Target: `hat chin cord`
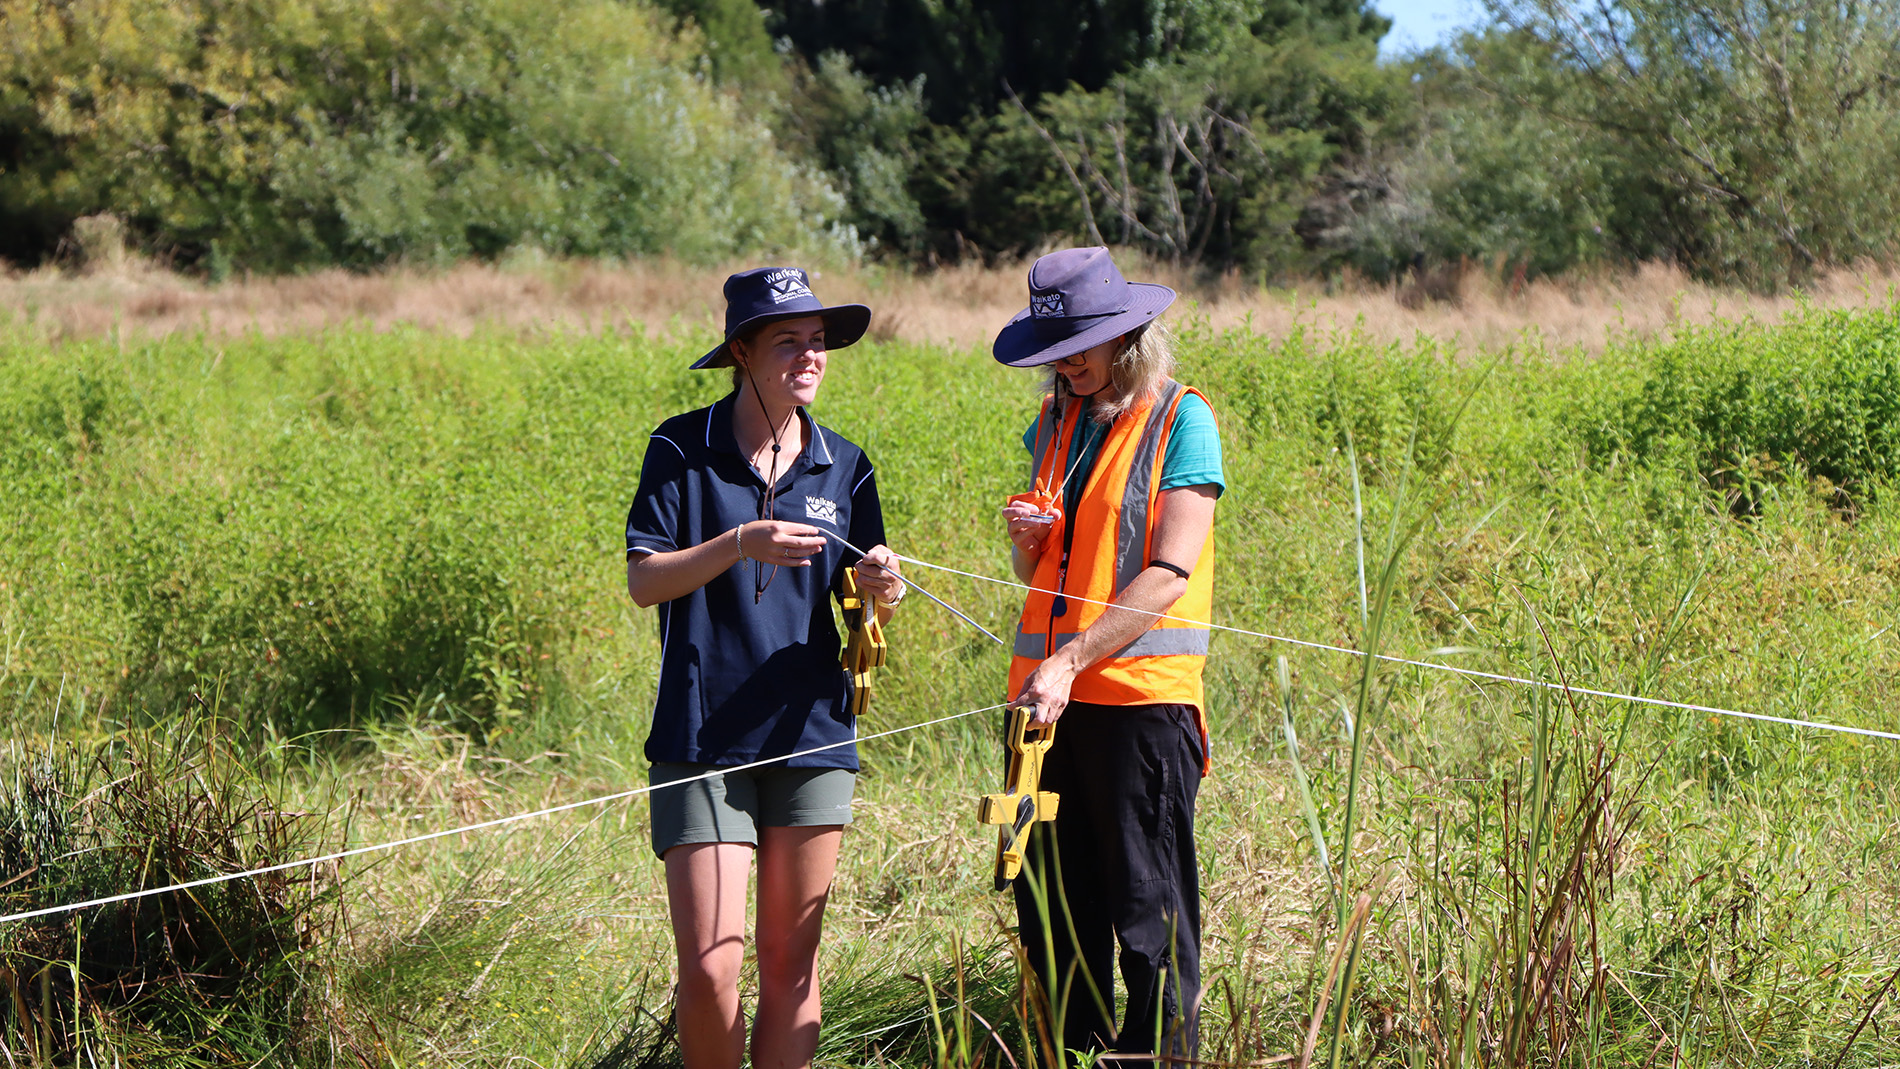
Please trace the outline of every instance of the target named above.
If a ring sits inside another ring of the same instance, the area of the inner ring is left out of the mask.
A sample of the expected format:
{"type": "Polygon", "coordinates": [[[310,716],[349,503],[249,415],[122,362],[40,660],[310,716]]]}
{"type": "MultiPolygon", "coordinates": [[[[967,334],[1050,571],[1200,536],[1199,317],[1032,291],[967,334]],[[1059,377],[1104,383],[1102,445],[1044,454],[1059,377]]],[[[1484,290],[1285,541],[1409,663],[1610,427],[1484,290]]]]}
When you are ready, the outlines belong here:
{"type": "Polygon", "coordinates": [[[739,365],[744,369],[747,380],[764,417],[772,440],[772,474],[767,486],[775,485],[777,457],[781,450],[781,431],[787,429],[796,411],[796,405],[789,411],[783,422],[783,426],[775,425],[750,366],[750,354],[747,354],[747,359],[739,365]]]}
{"type": "MultiPolygon", "coordinates": [[[[781,451],[781,427],[774,424],[752,371],[749,353],[743,362],[738,362],[738,354],[734,352],[734,358],[744,370],[749,384],[765,419],[772,440],[770,470],[765,476],[765,486],[761,507],[761,520],[776,520],[775,505],[778,462],[781,451]]],[[[765,589],[770,585],[770,578],[760,583],[755,575],[755,605],[761,600],[765,589]]],[[[785,418],[783,427],[788,428],[798,408],[794,405],[785,418]]],[[[773,577],[777,575],[778,565],[773,564],[773,577]]],[[[755,571],[761,563],[755,561],[755,571]]]]}

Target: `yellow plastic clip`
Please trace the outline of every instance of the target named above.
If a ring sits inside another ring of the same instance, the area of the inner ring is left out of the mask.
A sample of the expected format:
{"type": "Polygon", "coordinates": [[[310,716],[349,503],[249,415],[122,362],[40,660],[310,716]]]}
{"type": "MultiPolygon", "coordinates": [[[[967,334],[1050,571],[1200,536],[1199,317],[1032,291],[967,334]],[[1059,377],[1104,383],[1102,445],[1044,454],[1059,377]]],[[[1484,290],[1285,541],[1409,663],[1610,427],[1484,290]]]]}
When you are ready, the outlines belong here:
{"type": "Polygon", "coordinates": [[[872,690],[872,671],[886,663],[887,646],[877,614],[877,601],[874,596],[861,594],[852,568],[843,572],[844,590],[841,605],[847,636],[841,660],[843,668],[853,676],[848,711],[853,718],[864,715],[869,709],[872,690]]]}
{"type": "Polygon", "coordinates": [[[1032,725],[1033,706],[1025,705],[1008,709],[1004,740],[1008,755],[1005,792],[982,795],[978,816],[979,823],[1001,825],[994,877],[995,890],[1004,891],[1020,873],[1027,833],[1035,822],[1055,819],[1060,795],[1038,789],[1044,759],[1053,742],[1055,724],[1032,725]]]}

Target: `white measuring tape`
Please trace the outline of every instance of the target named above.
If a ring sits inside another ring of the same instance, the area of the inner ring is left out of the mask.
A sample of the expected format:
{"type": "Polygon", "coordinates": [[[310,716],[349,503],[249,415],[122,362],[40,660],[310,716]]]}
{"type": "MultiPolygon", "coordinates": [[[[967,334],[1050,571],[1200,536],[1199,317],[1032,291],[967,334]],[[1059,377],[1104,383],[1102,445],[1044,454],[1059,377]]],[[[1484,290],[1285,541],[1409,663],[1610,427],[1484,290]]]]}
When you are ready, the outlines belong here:
{"type": "Polygon", "coordinates": [[[971,710],[904,727],[897,728],[742,765],[718,768],[693,776],[453,828],[274,865],[18,913],[0,916],[0,924],[42,917],[331,862],[461,834],[493,828],[545,816],[626,799],[661,789],[713,778],[729,772],[744,771],[851,745],[943,724],[1005,707],[1000,704],[971,710]]]}
{"type": "MultiPolygon", "coordinates": [[[[1688,711],[1899,741],[1900,733],[1681,702],[1570,685],[1385,654],[1370,655],[1383,662],[1445,672],[1483,680],[1688,711]]],[[[1125,606],[940,565],[899,554],[900,562],[1020,590],[1063,597],[1069,600],[1116,608],[1122,611],[1234,633],[1300,647],[1364,657],[1367,653],[1350,647],[1283,636],[1125,606]]]]}

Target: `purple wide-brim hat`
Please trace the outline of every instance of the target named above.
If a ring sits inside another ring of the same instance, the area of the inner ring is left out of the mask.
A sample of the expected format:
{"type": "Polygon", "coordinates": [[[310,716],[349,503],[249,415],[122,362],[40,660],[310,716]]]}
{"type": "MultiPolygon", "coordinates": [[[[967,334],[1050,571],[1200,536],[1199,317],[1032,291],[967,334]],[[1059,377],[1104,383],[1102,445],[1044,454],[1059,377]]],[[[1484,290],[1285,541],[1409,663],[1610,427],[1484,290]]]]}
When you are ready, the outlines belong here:
{"type": "Polygon", "coordinates": [[[723,290],[727,302],[725,336],[720,344],[689,366],[693,369],[726,367],[734,364],[729,344],[734,337],[776,321],[817,316],[825,321],[827,350],[843,349],[863,338],[872,314],[867,306],[856,304],[826,306],[812,294],[807,273],[800,268],[758,268],[728,276],[723,290]]]}
{"type": "Polygon", "coordinates": [[[1104,247],[1062,250],[1039,258],[1029,271],[1030,305],[1011,319],[994,340],[993,355],[998,362],[1015,367],[1041,366],[1080,353],[1149,324],[1176,299],[1176,292],[1163,285],[1126,282],[1104,247]]]}

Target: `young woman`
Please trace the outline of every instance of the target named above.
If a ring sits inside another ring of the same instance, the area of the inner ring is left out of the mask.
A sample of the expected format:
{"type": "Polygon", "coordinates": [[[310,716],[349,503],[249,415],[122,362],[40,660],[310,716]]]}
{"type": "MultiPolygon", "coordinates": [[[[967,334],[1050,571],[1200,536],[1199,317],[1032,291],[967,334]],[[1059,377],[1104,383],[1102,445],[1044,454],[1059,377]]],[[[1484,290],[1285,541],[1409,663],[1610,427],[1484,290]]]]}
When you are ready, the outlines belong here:
{"type": "Polygon", "coordinates": [[[627,524],[628,591],[639,606],[658,606],[663,645],[658,690],[646,752],[655,786],[780,756],[788,761],[655,789],[651,797],[653,849],[664,863],[679,966],[676,1015],[682,1052],[688,1069],[737,1069],[746,1051],[746,1029],[738,994],[749,869],[758,862],[755,938],[760,990],[751,1036],[751,1065],[764,1069],[808,1066],[818,1041],[820,1009],[816,961],[821,923],[858,769],[839,641],[828,604],[851,567],[861,590],[876,597],[884,620],[905,593],[895,557],[886,547],[872,464],[859,448],[806,415],[824,378],[828,353],[862,337],[871,313],[861,305],[824,306],[811,292],[805,271],[778,267],[737,273],[726,281],[726,339],[692,367],[732,367],[734,390],[716,404],[666,420],[651,436],[627,524]],[[869,548],[861,560],[843,544],[869,548]]]}
{"type": "Polygon", "coordinates": [[[1200,911],[1193,820],[1198,784],[1206,770],[1207,738],[1201,677],[1210,633],[1215,502],[1224,488],[1219,438],[1211,408],[1202,395],[1171,380],[1173,357],[1157,317],[1176,296],[1164,286],[1125,282],[1104,248],[1066,250],[1038,259],[1030,273],[1031,304],[997,336],[993,355],[1007,366],[1049,368],[1050,393],[1023,440],[1033,460],[1034,489],[1004,507],[1016,574],[1038,591],[1028,595],[1017,634],[1009,685],[1014,704],[1034,706],[1037,723],[1062,723],[1044,763],[1041,786],[1062,796],[1052,839],[1037,825],[1016,890],[1021,937],[1050,1006],[1062,1008],[1065,1049],[1196,1057],[1199,992],[1200,911]],[[1114,1024],[1116,944],[1129,1005],[1119,1030],[1114,1024]]]}

